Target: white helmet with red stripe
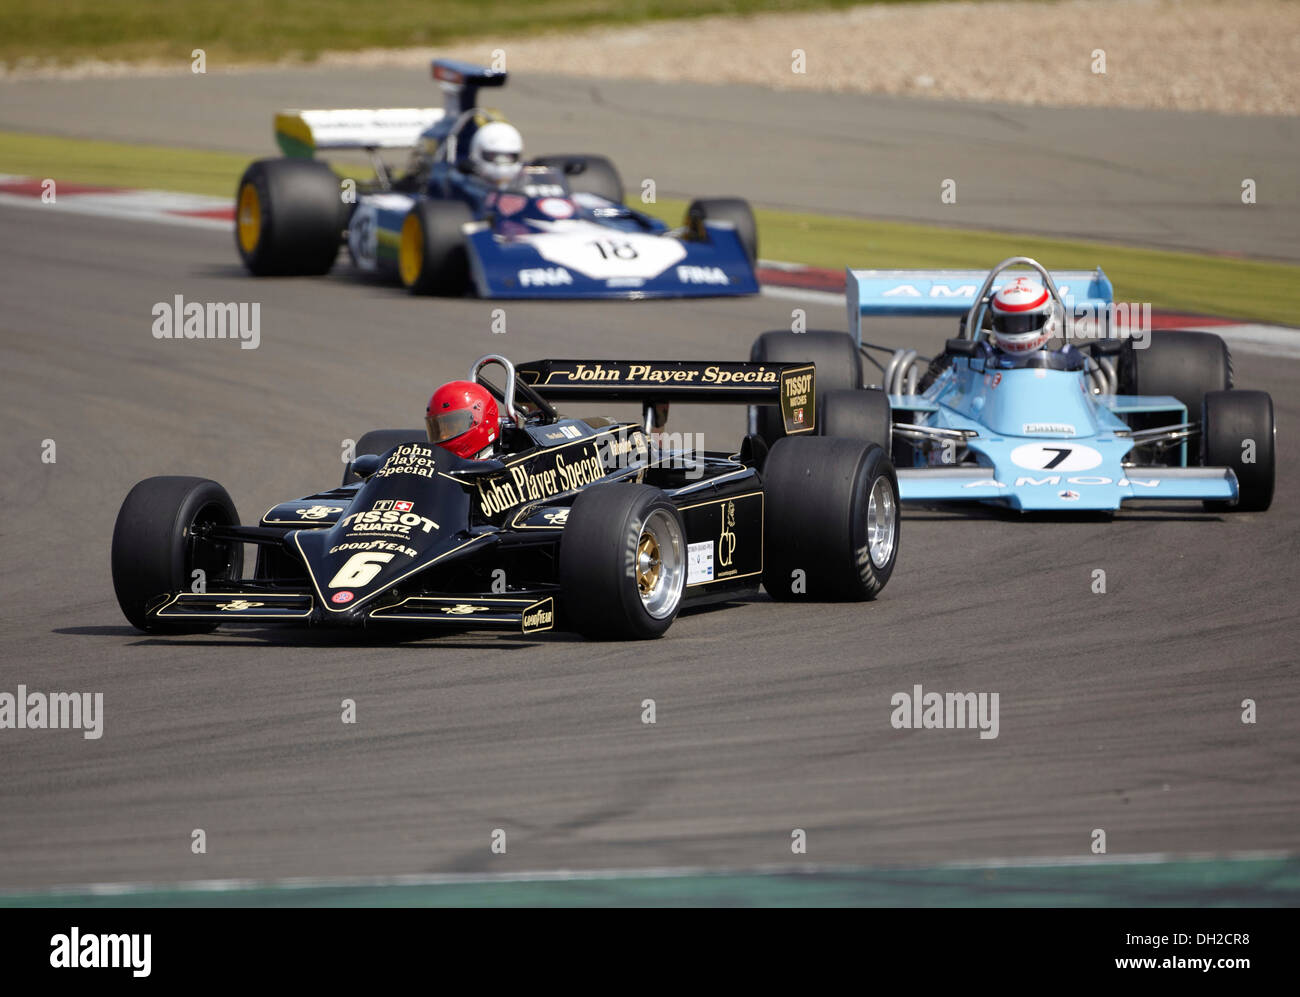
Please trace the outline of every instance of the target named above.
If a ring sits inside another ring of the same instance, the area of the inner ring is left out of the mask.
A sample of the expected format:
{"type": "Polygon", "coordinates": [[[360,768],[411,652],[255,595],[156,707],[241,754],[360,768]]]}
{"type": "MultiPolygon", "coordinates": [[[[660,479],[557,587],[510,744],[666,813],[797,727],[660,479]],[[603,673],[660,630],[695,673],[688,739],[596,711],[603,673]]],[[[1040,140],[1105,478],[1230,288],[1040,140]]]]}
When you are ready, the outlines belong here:
{"type": "Polygon", "coordinates": [[[1042,284],[1028,276],[1019,276],[1008,281],[993,296],[991,306],[994,341],[1001,349],[1012,354],[1020,354],[1042,348],[1056,333],[1060,324],[1055,303],[1048,291],[1042,284]]]}

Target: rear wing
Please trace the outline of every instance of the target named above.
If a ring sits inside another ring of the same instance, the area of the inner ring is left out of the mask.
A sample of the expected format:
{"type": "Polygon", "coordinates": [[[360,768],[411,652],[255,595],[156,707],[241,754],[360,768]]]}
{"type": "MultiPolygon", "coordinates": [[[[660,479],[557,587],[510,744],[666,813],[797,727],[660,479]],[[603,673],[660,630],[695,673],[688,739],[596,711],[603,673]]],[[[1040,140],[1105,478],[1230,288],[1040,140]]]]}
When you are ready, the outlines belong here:
{"type": "Polygon", "coordinates": [[[755,405],[780,405],[787,435],[814,431],[816,406],[814,365],[806,363],[757,363],[745,362],[564,360],[554,359],[517,364],[516,376],[548,401],[579,401],[587,399],[638,402],[645,406],[663,402],[724,403],[755,405]]]}
{"type": "Polygon", "coordinates": [[[285,156],[310,159],[318,150],[362,149],[369,150],[415,147],[424,132],[445,116],[444,110],[437,108],[392,108],[384,109],[292,110],[280,112],[274,119],[275,138],[285,156]]]}
{"type": "Polygon", "coordinates": [[[439,82],[444,96],[444,109],[447,114],[454,117],[476,106],[477,92],[481,87],[501,87],[507,82],[508,74],[503,70],[498,70],[463,61],[447,59],[437,59],[431,63],[431,76],[439,82]]]}
{"type": "MultiPolygon", "coordinates": [[[[846,274],[846,299],[850,332],[859,346],[862,342],[861,321],[864,316],[918,317],[966,314],[975,302],[975,297],[989,272],[985,270],[859,270],[847,269],[846,274]]],[[[1094,271],[1049,271],[1067,308],[1100,308],[1113,303],[1113,286],[1102,270],[1098,268],[1094,271]]],[[[1000,278],[993,286],[994,291],[1003,284],[1000,278]]]]}

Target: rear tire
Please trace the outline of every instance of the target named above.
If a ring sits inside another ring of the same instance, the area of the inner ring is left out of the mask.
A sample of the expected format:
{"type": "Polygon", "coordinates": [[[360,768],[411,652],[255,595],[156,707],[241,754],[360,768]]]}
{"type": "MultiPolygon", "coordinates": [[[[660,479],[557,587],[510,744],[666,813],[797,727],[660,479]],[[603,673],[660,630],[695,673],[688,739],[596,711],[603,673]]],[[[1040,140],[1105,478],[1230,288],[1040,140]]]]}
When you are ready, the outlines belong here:
{"type": "MultiPolygon", "coordinates": [[[[353,450],[355,458],[370,454],[382,456],[395,447],[402,444],[415,442],[428,443],[428,435],[425,429],[385,429],[368,431],[357,440],[353,450]]],[[[353,463],[348,461],[343,472],[342,485],[349,485],[361,480],[352,470],[353,463]]]]}
{"type": "Polygon", "coordinates": [[[328,272],[337,258],[349,210],[341,195],[341,180],[327,164],[314,160],[280,158],[255,161],[245,171],[236,190],[235,242],[246,269],[258,276],[322,275],[328,272]]]}
{"type": "Polygon", "coordinates": [[[763,585],[774,600],[862,601],[874,598],[889,580],[897,557],[900,519],[898,483],[894,468],[884,450],[875,444],[841,438],[796,437],[779,440],[767,458],[763,473],[766,502],[763,585]]]}
{"type": "Polygon", "coordinates": [[[468,252],[462,226],[474,220],[468,206],[461,201],[424,199],[417,202],[404,219],[399,242],[398,272],[402,284],[413,294],[454,296],[464,294],[469,284],[468,252]]]}
{"type": "Polygon", "coordinates": [[[875,443],[888,453],[891,449],[892,431],[892,413],[888,395],[881,389],[868,388],[857,390],[836,390],[819,395],[819,411],[817,432],[820,436],[845,438],[875,443]]]}
{"type": "Polygon", "coordinates": [[[220,591],[220,582],[241,578],[243,563],[243,544],[194,540],[191,528],[200,523],[239,525],[236,509],[226,490],[214,481],[195,477],[163,476],[142,480],[127,494],[116,520],[111,549],[112,576],[118,603],[129,622],[138,629],[150,633],[186,634],[212,632],[217,624],[176,623],[149,618],[146,611],[163,595],[190,590],[196,568],[204,571],[205,591],[220,591]]]}
{"type": "MultiPolygon", "coordinates": [[[[1231,359],[1226,342],[1215,334],[1191,331],[1166,331],[1152,334],[1146,349],[1134,349],[1131,341],[1121,355],[1119,370],[1119,393],[1145,396],[1172,395],[1186,406],[1188,421],[1194,421],[1202,410],[1205,393],[1232,388],[1231,359]]],[[[1130,424],[1135,430],[1169,423],[1169,417],[1163,413],[1131,415],[1130,424]]]]}
{"type": "Polygon", "coordinates": [[[592,640],[649,639],[665,633],[679,611],[687,575],[687,542],[681,514],[661,490],[646,485],[611,483],[592,486],[579,494],[570,511],[560,542],[559,570],[566,627],[592,640]]]}
{"type": "MultiPolygon", "coordinates": [[[[851,337],[846,333],[827,331],[811,331],[796,334],[786,329],[762,333],[752,344],[749,360],[762,363],[813,363],[815,367],[815,392],[819,396],[824,392],[855,390],[861,388],[861,367],[859,355],[851,337]]],[[[757,406],[757,432],[770,447],[785,436],[784,424],[779,406],[757,406]]]]}
{"type": "Polygon", "coordinates": [[[749,203],[742,198],[713,198],[709,199],[697,199],[691,202],[686,213],[686,223],[693,231],[702,231],[704,220],[731,223],[734,227],[752,267],[756,265],[758,257],[758,237],[756,221],[749,203]]]}
{"type": "Polygon", "coordinates": [[[1239,498],[1235,505],[1227,502],[1209,501],[1202,503],[1208,511],[1263,511],[1269,508],[1274,493],[1275,471],[1275,429],[1273,405],[1270,395],[1264,391],[1233,390],[1206,392],[1202,414],[1202,462],[1204,466],[1231,468],[1238,478],[1239,498]],[[1250,442],[1254,460],[1250,464],[1244,461],[1250,442]]]}
{"type": "Polygon", "coordinates": [[[576,154],[544,156],[533,160],[533,165],[550,167],[564,173],[572,192],[593,194],[619,205],[623,205],[625,190],[619,172],[611,160],[599,155],[576,154]]]}

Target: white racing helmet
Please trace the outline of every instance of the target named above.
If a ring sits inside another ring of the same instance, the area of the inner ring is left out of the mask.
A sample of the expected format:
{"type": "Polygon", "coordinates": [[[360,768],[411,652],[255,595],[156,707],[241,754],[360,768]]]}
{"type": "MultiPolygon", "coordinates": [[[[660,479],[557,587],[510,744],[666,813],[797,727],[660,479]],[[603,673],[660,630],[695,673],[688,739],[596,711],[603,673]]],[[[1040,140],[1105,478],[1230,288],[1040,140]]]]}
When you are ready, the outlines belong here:
{"type": "Polygon", "coordinates": [[[994,341],[999,348],[1011,354],[1021,354],[1042,348],[1053,336],[1057,335],[1061,324],[1056,304],[1045,287],[1031,277],[1019,276],[1008,281],[992,296],[991,309],[994,341]]]}
{"type": "Polygon", "coordinates": [[[487,181],[499,185],[512,181],[522,168],[523,144],[521,133],[513,126],[503,121],[493,121],[479,127],[471,139],[468,159],[472,170],[487,181]]]}

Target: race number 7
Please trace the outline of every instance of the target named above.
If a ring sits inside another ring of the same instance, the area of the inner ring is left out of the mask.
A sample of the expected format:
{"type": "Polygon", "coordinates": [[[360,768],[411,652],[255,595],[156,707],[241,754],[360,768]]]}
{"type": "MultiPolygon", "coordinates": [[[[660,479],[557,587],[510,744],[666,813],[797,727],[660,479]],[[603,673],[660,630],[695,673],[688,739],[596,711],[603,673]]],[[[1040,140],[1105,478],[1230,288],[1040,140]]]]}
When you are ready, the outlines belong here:
{"type": "Polygon", "coordinates": [[[1054,469],[1068,458],[1072,452],[1072,448],[1066,447],[1043,447],[1042,450],[1049,453],[1053,453],[1057,454],[1044,465],[1044,469],[1054,469]]]}
{"type": "Polygon", "coordinates": [[[394,558],[394,553],[363,552],[354,555],[346,562],[329,583],[328,588],[363,588],[370,583],[386,564],[394,558]]]}

